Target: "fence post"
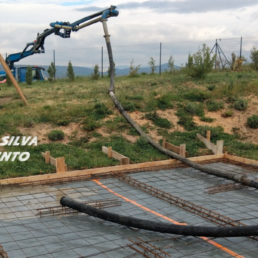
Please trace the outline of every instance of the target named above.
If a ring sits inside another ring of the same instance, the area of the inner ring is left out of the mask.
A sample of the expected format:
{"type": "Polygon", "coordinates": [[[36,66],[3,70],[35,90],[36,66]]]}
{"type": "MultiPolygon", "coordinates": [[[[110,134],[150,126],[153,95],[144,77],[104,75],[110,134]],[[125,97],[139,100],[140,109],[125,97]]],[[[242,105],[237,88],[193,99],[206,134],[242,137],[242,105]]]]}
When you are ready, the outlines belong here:
{"type": "Polygon", "coordinates": [[[160,76],[161,74],[161,55],[162,47],[162,43],[160,41],[160,59],[159,72],[160,76]]]}
{"type": "Polygon", "coordinates": [[[103,79],[103,47],[102,45],[101,56],[101,65],[102,77],[103,79]]]}
{"type": "MultiPolygon", "coordinates": [[[[53,50],[53,61],[55,67],[55,50],[53,50]]],[[[56,78],[56,73],[54,71],[54,82],[56,78]]]]}
{"type": "Polygon", "coordinates": [[[240,44],[240,58],[241,60],[242,52],[242,37],[241,35],[240,44]]]}

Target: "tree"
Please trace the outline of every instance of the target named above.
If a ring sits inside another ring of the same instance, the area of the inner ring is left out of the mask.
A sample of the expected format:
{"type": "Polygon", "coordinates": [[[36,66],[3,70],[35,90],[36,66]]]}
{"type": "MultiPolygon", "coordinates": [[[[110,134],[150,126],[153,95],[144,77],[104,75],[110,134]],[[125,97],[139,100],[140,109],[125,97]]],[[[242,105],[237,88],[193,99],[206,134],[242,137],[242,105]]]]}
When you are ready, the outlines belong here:
{"type": "Polygon", "coordinates": [[[258,70],[258,50],[254,45],[253,48],[252,48],[250,57],[252,61],[251,66],[252,66],[254,70],[258,70]]]}
{"type": "Polygon", "coordinates": [[[155,64],[156,60],[153,59],[153,57],[150,57],[150,61],[148,63],[151,69],[151,74],[154,74],[155,72],[155,70],[157,66],[155,64]]]}
{"type": "Polygon", "coordinates": [[[207,75],[210,71],[211,72],[216,59],[216,55],[212,56],[211,58],[209,46],[208,48],[205,43],[204,45],[203,43],[203,47],[196,53],[192,55],[189,54],[188,59],[188,63],[186,63],[186,66],[184,70],[185,70],[186,74],[194,78],[204,79],[207,75]]]}
{"type": "Polygon", "coordinates": [[[54,78],[56,73],[56,68],[54,63],[52,61],[47,71],[49,75],[49,81],[53,81],[54,78]]]}
{"type": "Polygon", "coordinates": [[[174,59],[172,56],[173,55],[171,55],[168,61],[169,72],[171,73],[175,72],[174,63],[175,60],[174,59]]]}
{"type": "Polygon", "coordinates": [[[75,75],[74,74],[73,67],[71,61],[69,61],[67,71],[67,77],[72,81],[74,81],[75,75]]]}
{"type": "Polygon", "coordinates": [[[99,79],[100,76],[99,71],[99,65],[97,64],[95,64],[93,73],[91,74],[91,78],[96,80],[99,79]]]}
{"type": "MultiPolygon", "coordinates": [[[[110,67],[109,65],[108,69],[107,73],[108,71],[108,77],[112,76],[111,75],[111,72],[110,67]]],[[[115,63],[113,62],[114,76],[116,76],[115,69],[115,63]]]]}
{"type": "Polygon", "coordinates": [[[233,71],[240,70],[242,66],[242,64],[245,60],[245,58],[243,57],[237,57],[235,53],[233,51],[231,55],[230,67],[233,71]]]}
{"type": "Polygon", "coordinates": [[[32,85],[32,79],[33,81],[32,74],[32,68],[29,66],[28,65],[26,72],[26,76],[25,80],[26,78],[26,82],[28,85],[32,85]]]}
{"type": "Polygon", "coordinates": [[[140,65],[136,66],[134,65],[134,61],[132,58],[132,61],[130,63],[130,71],[129,76],[131,77],[135,77],[139,76],[138,71],[140,69],[140,65]]]}

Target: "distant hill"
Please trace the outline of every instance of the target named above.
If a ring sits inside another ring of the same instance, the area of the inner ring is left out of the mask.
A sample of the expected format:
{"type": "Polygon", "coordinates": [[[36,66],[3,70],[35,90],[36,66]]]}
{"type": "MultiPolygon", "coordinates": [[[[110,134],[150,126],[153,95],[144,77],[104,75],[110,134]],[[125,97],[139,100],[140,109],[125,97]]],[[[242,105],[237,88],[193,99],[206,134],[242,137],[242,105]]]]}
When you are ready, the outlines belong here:
{"type": "MultiPolygon", "coordinates": [[[[84,67],[78,66],[73,66],[74,72],[76,76],[89,76],[93,73],[93,69],[91,68],[84,67]]],[[[120,76],[127,75],[130,73],[130,70],[128,66],[123,65],[121,66],[116,67],[116,76],[120,76]]],[[[57,69],[56,76],[58,78],[66,78],[67,66],[56,66],[56,71],[57,69]]],[[[139,68],[138,73],[147,72],[145,73],[150,73],[151,71],[152,70],[148,67],[140,67],[140,70],[139,68]]],[[[161,65],[161,71],[164,72],[164,71],[169,69],[168,67],[168,63],[166,63],[161,65]]],[[[44,71],[45,76],[48,76],[47,70],[49,66],[39,65],[39,67],[43,67],[45,69],[45,73],[44,71]]],[[[17,68],[27,66],[25,65],[16,65],[17,68]]],[[[158,65],[155,71],[157,73],[159,73],[159,67],[158,65]]],[[[180,67],[175,65],[175,69],[180,69],[180,67]]],[[[107,72],[103,72],[103,75],[107,75],[107,72]]],[[[3,69],[4,68],[0,67],[0,71],[3,71],[3,69]]]]}

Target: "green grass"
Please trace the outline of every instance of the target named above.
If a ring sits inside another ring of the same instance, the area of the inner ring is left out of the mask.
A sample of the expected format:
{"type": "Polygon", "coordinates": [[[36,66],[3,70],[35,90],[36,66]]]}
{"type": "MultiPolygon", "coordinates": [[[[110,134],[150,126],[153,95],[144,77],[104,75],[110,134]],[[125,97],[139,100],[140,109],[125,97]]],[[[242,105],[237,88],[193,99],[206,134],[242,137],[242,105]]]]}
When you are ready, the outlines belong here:
{"type": "MultiPolygon", "coordinates": [[[[14,87],[1,85],[0,106],[0,137],[6,134],[14,135],[22,135],[18,128],[23,127],[32,130],[41,124],[49,124],[54,128],[60,126],[70,126],[72,122],[78,124],[86,130],[79,137],[75,131],[68,136],[70,140],[70,145],[53,143],[40,145],[35,147],[23,147],[31,151],[31,158],[25,162],[0,162],[0,178],[30,175],[54,172],[54,167],[46,164],[40,154],[41,151],[50,150],[54,157],[65,156],[69,170],[76,169],[115,165],[117,161],[107,158],[101,151],[101,145],[107,145],[127,156],[134,162],[140,162],[168,158],[155,150],[140,137],[136,143],[131,143],[119,135],[123,133],[134,136],[139,135],[119,113],[107,93],[109,78],[105,77],[98,80],[82,77],[76,77],[74,83],[64,79],[53,82],[35,82],[30,86],[22,83],[20,86],[30,105],[25,107],[14,87]],[[95,130],[101,127],[104,131],[103,136],[95,130]],[[94,138],[94,142],[89,143],[91,138],[94,138]]],[[[252,71],[227,72],[216,71],[212,72],[203,80],[194,80],[189,83],[189,77],[178,71],[173,74],[165,73],[153,75],[146,74],[133,78],[126,76],[116,77],[116,95],[128,112],[138,111],[144,112],[143,116],[152,121],[155,127],[146,125],[141,128],[147,133],[157,129],[160,134],[165,136],[169,142],[178,145],[185,142],[190,156],[199,155],[204,147],[202,143],[195,138],[197,132],[205,136],[206,127],[197,126],[193,121],[193,116],[198,115],[202,121],[212,122],[211,118],[205,117],[204,110],[206,106],[209,112],[219,110],[225,106],[229,108],[235,108],[244,112],[247,105],[245,105],[247,97],[251,95],[258,95],[258,72],[252,71]],[[166,131],[174,126],[168,119],[161,117],[154,111],[172,109],[179,118],[178,124],[183,126],[187,131],[183,132],[176,131],[170,134],[166,131]]],[[[238,141],[237,135],[229,135],[217,128],[210,128],[213,142],[223,139],[228,152],[241,156],[258,159],[258,150],[257,145],[238,141]]],[[[5,151],[14,149],[14,147],[5,147],[5,151]]],[[[15,151],[19,151],[20,147],[16,147],[15,151]]],[[[225,111],[226,116],[231,115],[225,111]]]]}

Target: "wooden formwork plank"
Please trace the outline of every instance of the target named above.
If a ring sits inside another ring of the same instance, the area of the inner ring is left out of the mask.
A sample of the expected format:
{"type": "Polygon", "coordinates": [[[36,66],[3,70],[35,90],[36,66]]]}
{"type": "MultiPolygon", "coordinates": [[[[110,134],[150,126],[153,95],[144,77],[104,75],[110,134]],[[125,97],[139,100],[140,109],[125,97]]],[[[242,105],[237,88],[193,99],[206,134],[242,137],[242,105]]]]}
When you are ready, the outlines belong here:
{"type": "Polygon", "coordinates": [[[241,157],[236,156],[228,154],[228,153],[223,154],[225,155],[224,157],[229,160],[230,160],[243,163],[245,164],[254,165],[258,165],[258,161],[256,160],[252,160],[247,158],[241,157]]]}
{"type": "Polygon", "coordinates": [[[179,151],[179,155],[183,157],[186,157],[186,144],[180,144],[179,151]]]}
{"type": "Polygon", "coordinates": [[[57,173],[61,173],[66,172],[66,168],[65,159],[64,157],[59,157],[61,158],[57,158],[56,161],[56,171],[57,173]]]}
{"type": "MultiPolygon", "coordinates": [[[[0,185],[1,185],[30,182],[34,182],[42,180],[55,179],[60,179],[68,177],[72,177],[90,175],[94,175],[107,173],[125,170],[131,170],[145,168],[150,168],[154,167],[170,165],[178,164],[182,163],[180,161],[173,159],[168,159],[170,160],[155,161],[136,164],[131,164],[123,165],[108,167],[91,169],[74,171],[70,171],[66,173],[60,173],[40,175],[35,176],[23,177],[4,179],[0,180],[0,185]]],[[[189,160],[196,162],[198,162],[219,159],[224,158],[224,154],[219,154],[215,155],[211,155],[196,157],[189,158],[189,160]]]]}
{"type": "Polygon", "coordinates": [[[217,154],[217,145],[216,145],[212,143],[208,140],[199,134],[197,132],[197,135],[198,139],[199,139],[205,144],[208,149],[213,150],[211,151],[215,154],[217,154]]]}
{"type": "Polygon", "coordinates": [[[57,162],[55,158],[51,157],[49,157],[49,162],[50,164],[55,166],[56,167],[57,166],[57,162]]]}
{"type": "Polygon", "coordinates": [[[130,164],[130,159],[127,157],[111,149],[113,148],[109,147],[102,146],[102,152],[106,153],[107,155],[108,153],[108,157],[116,159],[120,161],[120,164],[130,164]]]}

